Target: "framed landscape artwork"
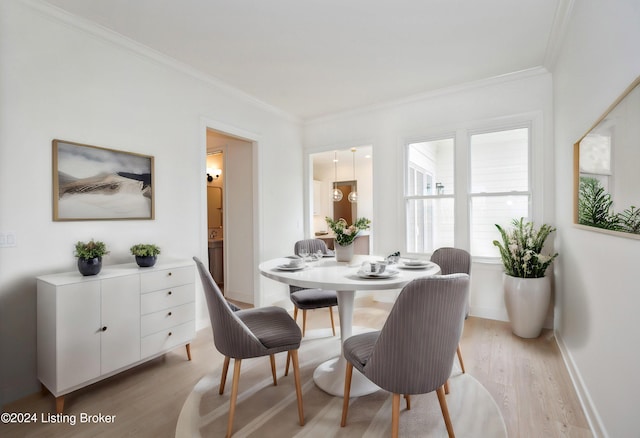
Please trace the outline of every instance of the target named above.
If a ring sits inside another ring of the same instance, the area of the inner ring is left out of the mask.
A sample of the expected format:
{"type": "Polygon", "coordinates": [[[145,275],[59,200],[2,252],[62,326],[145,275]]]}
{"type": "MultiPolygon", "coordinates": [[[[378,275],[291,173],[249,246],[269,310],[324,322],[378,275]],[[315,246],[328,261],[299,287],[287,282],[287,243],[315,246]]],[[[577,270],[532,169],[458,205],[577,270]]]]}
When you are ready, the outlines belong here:
{"type": "Polygon", "coordinates": [[[154,165],[154,157],[150,156],[59,140],[53,140],[52,148],[53,178],[53,221],[106,220],[135,220],[154,219],[153,171],[154,165]]]}

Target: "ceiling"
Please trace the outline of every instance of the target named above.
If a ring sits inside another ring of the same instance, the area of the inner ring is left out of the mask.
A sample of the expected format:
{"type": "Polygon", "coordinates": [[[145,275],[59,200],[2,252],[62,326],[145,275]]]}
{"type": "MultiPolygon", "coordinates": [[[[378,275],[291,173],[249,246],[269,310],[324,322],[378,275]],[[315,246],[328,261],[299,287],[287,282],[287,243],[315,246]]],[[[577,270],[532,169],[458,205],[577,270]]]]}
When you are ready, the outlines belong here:
{"type": "Polygon", "coordinates": [[[570,0],[245,0],[42,0],[149,47],[297,118],[307,120],[356,108],[398,100],[414,95],[542,66],[549,68],[570,0]]]}

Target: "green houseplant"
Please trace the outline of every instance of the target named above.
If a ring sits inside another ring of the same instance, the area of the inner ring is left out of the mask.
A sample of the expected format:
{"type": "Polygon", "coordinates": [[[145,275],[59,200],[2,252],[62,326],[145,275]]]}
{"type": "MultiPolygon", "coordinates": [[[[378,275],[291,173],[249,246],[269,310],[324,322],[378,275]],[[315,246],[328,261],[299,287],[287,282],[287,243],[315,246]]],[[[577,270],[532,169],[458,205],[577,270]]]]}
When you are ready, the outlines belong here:
{"type": "Polygon", "coordinates": [[[548,310],[551,293],[551,285],[549,277],[545,276],[546,270],[559,253],[546,255],[542,253],[546,238],[557,229],[545,224],[538,228],[531,222],[525,222],[524,218],[512,220],[512,228],[507,230],[496,224],[503,241],[494,240],[493,244],[498,247],[505,271],[503,276],[504,294],[505,304],[514,334],[524,338],[534,338],[540,335],[548,310]]]}
{"type": "Polygon", "coordinates": [[[130,250],[131,254],[135,256],[136,263],[141,267],[150,267],[156,264],[157,257],[161,252],[160,248],[154,244],[147,244],[139,243],[131,246],[130,250]]]}
{"type": "Polygon", "coordinates": [[[336,254],[336,261],[350,261],[353,256],[353,242],[362,230],[370,229],[369,228],[371,221],[368,219],[363,217],[356,220],[352,225],[348,225],[345,219],[341,218],[337,220],[334,220],[329,217],[325,217],[326,222],[335,235],[335,243],[334,247],[336,254]]]}
{"type": "Polygon", "coordinates": [[[81,274],[85,276],[96,275],[100,272],[102,265],[102,256],[103,256],[109,253],[105,243],[101,241],[95,241],[92,239],[88,242],[77,241],[74,254],[78,259],[77,265],[81,274]]]}
{"type": "Polygon", "coordinates": [[[524,222],[524,218],[512,220],[513,229],[509,230],[503,229],[500,225],[496,224],[502,238],[502,243],[494,239],[493,244],[499,248],[502,261],[507,275],[523,278],[537,278],[544,277],[547,268],[559,254],[547,255],[542,254],[542,250],[546,239],[556,229],[546,224],[537,229],[532,222],[524,222]]]}

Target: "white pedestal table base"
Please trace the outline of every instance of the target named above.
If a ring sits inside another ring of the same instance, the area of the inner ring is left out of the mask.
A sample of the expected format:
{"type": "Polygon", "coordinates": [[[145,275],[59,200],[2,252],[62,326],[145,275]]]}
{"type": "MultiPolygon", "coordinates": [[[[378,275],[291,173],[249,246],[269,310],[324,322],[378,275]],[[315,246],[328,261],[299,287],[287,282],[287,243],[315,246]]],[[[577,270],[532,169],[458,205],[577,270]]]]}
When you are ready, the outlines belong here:
{"type": "MultiPolygon", "coordinates": [[[[330,359],[318,366],[314,372],[313,378],[316,385],[324,391],[332,395],[343,397],[346,367],[347,362],[341,350],[340,357],[330,359]]],[[[355,291],[337,291],[339,316],[340,320],[340,334],[342,343],[352,335],[352,325],[354,305],[355,291]]],[[[352,397],[357,397],[370,394],[379,390],[380,388],[365,377],[358,371],[354,369],[352,376],[350,395],[352,397]]]]}

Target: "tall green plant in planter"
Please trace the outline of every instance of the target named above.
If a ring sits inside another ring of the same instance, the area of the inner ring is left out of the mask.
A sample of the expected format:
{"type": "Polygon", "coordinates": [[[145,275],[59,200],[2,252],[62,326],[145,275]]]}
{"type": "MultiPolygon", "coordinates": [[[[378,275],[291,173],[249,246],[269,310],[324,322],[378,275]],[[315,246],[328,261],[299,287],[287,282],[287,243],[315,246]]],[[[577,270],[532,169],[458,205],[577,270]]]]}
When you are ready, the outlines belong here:
{"type": "Polygon", "coordinates": [[[102,257],[108,253],[105,242],[91,240],[87,242],[78,241],[75,246],[75,251],[74,255],[78,258],[78,268],[81,274],[85,276],[96,275],[101,271],[102,263],[102,257]]]}
{"type": "Polygon", "coordinates": [[[496,224],[502,238],[502,243],[494,239],[493,244],[499,248],[502,261],[507,275],[523,278],[543,278],[548,267],[559,254],[547,255],[541,254],[546,238],[557,229],[545,224],[537,230],[532,222],[524,222],[524,218],[512,220],[513,228],[509,231],[503,229],[500,225],[496,224]]]}
{"type": "Polygon", "coordinates": [[[537,229],[532,222],[525,222],[523,218],[512,220],[512,228],[507,230],[496,224],[503,241],[494,240],[493,244],[498,247],[505,270],[503,279],[505,303],[512,327],[512,331],[517,335],[524,338],[533,338],[540,335],[549,306],[551,288],[550,279],[544,275],[548,267],[559,254],[542,254],[546,238],[557,229],[545,224],[537,229]]]}

